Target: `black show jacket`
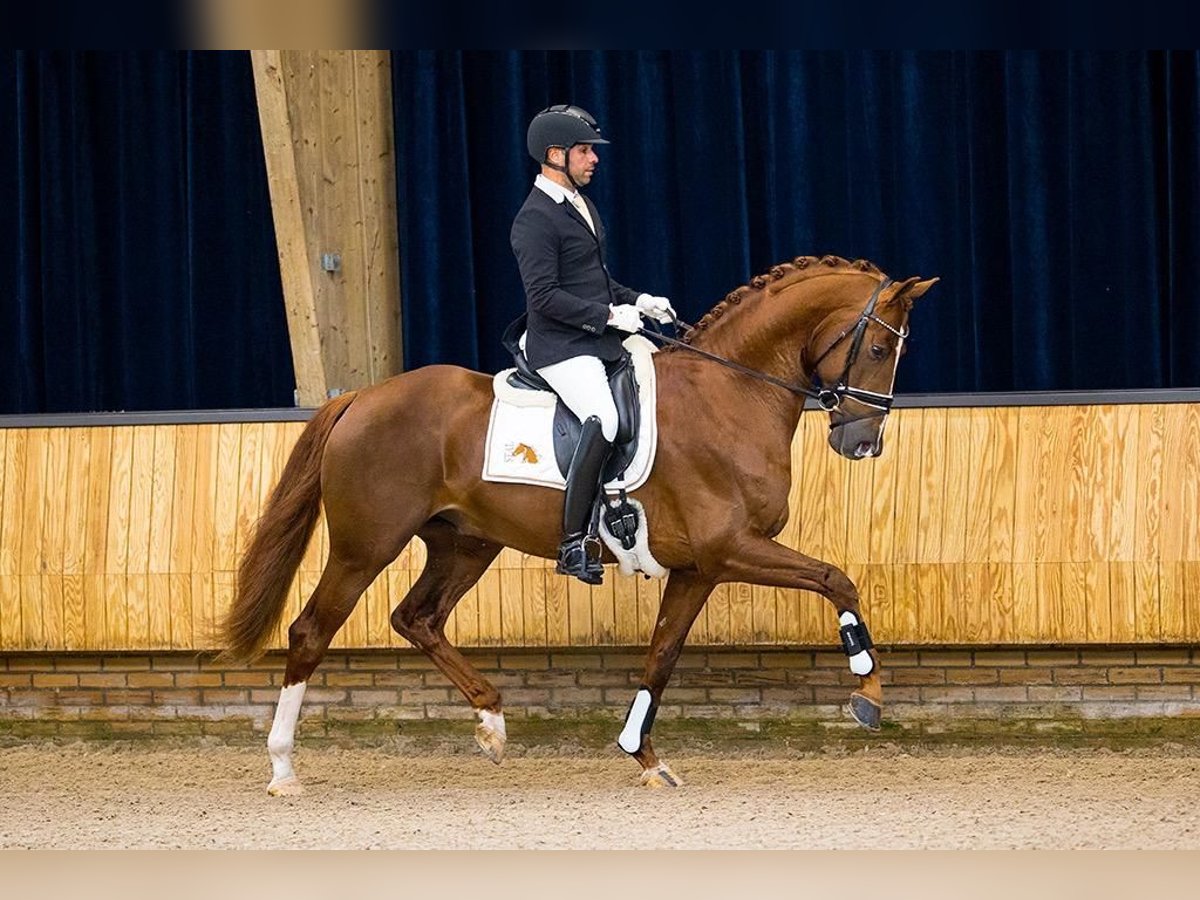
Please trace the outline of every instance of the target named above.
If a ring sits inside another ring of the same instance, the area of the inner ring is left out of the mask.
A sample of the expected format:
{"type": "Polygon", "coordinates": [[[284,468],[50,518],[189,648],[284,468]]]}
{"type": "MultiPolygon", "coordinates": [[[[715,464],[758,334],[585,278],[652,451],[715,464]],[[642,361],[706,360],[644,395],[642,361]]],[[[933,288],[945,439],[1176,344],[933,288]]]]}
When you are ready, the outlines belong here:
{"type": "Polygon", "coordinates": [[[525,353],[530,365],[536,369],[584,354],[610,361],[618,359],[623,352],[620,341],[627,335],[606,326],[610,304],[634,304],[639,293],[616,282],[608,274],[604,260],[605,234],[597,209],[585,196],[584,200],[597,230],[594,234],[578,211],[568,202],[558,203],[538,187],[534,187],[513,222],[510,239],[525,289],[527,301],[527,333],[525,353]]]}

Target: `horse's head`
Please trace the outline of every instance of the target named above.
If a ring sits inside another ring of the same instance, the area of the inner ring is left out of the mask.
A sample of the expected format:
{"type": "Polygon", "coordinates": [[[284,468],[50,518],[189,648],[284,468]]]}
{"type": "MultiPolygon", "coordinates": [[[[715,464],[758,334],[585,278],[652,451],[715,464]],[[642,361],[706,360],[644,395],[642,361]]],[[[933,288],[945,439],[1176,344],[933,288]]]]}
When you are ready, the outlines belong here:
{"type": "Polygon", "coordinates": [[[814,333],[808,348],[813,383],[821,385],[817,402],[830,413],[829,445],[841,455],[853,460],[882,454],[884,425],[892,404],[895,374],[908,332],[908,318],[914,301],[924,294],[938,279],[921,280],[918,276],[896,283],[882,276],[869,296],[847,292],[845,302],[814,333]]]}

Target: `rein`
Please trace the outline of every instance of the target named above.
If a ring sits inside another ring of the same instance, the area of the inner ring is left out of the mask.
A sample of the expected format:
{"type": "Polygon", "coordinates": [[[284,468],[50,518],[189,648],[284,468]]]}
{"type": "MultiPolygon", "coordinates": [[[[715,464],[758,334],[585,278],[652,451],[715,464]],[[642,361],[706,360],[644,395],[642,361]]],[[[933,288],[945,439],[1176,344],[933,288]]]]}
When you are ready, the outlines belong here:
{"type": "MultiPolygon", "coordinates": [[[[868,322],[875,322],[898,337],[901,342],[908,336],[908,328],[897,329],[878,317],[874,311],[881,291],[894,282],[888,277],[878,284],[854,326],[843,331],[817,359],[814,368],[848,337],[854,335],[841,376],[833,388],[824,387],[817,389],[808,384],[791,383],[656,331],[640,328],[638,333],[657,341],[684,349],[745,375],[781,388],[795,394],[813,399],[822,410],[831,411],[838,409],[844,399],[848,398],[881,411],[864,418],[876,415],[886,415],[894,400],[893,394],[881,394],[856,388],[847,384],[849,373],[860,351],[868,322]]],[[[690,331],[695,327],[671,315],[672,323],[678,333],[679,325],[690,331]]]]}

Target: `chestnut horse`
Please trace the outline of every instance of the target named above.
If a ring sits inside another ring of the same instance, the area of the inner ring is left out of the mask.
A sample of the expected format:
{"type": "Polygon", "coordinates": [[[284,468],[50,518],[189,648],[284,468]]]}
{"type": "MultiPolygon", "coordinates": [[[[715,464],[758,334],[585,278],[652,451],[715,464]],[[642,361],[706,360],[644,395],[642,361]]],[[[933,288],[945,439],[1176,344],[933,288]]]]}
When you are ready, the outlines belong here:
{"type": "MultiPolygon", "coordinates": [[[[861,684],[850,699],[851,712],[866,728],[879,728],[882,698],[877,656],[861,619],[858,590],[842,570],[774,542],[789,517],[790,447],[807,394],[830,412],[829,446],[851,460],[879,454],[910,308],[937,279],[893,282],[868,261],[799,257],[736,289],[700,320],[681,344],[656,353],[659,435],[653,473],[635,495],[645,509],[652,555],[669,571],[643,674],[618,744],[641,764],[643,785],[671,787],[682,782],[655,754],[649,736],[653,716],[690,628],[716,584],[734,582],[819,592],[839,613],[843,644],[861,684]],[[734,426],[739,435],[737,456],[722,454],[720,437],[734,426]]],[[[481,478],[485,435],[492,399],[492,377],[457,367],[430,365],[326,402],[311,419],[292,452],[239,568],[236,599],[221,627],[229,658],[248,659],[258,655],[281,618],[288,590],[324,503],[330,553],[318,585],[290,629],[284,685],[267,745],[273,763],[272,795],[301,790],[290,760],[304,686],[365,589],[416,535],[428,548],[425,570],[390,616],[393,629],[430,657],[477,711],[476,739],[490,759],[500,762],[506,737],[500,694],[446,639],[443,628],[453,608],[505,546],[553,560],[560,536],[562,493],[543,487],[484,482],[481,478]]]]}

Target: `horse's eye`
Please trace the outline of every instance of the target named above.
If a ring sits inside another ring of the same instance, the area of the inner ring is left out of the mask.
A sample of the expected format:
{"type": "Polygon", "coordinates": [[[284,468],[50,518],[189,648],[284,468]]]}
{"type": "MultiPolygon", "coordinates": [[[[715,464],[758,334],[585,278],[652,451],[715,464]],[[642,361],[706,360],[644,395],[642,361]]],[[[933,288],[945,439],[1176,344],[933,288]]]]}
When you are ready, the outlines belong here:
{"type": "Polygon", "coordinates": [[[882,360],[886,354],[886,349],[880,345],[874,344],[869,349],[870,358],[876,361],[882,360]]]}

